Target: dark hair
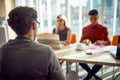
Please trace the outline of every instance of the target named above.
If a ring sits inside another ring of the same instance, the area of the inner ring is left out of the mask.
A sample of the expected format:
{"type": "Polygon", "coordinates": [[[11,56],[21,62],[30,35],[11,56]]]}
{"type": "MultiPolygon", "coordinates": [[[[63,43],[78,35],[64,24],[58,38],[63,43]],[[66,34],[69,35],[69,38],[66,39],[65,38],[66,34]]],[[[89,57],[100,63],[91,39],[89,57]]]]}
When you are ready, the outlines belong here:
{"type": "Polygon", "coordinates": [[[98,15],[98,11],[95,9],[89,11],[89,15],[98,15]]]}
{"type": "Polygon", "coordinates": [[[33,10],[35,9],[28,7],[24,7],[20,6],[18,7],[17,7],[10,11],[8,17],[9,15],[8,23],[10,27],[11,25],[11,28],[15,31],[17,35],[23,35],[27,34],[30,29],[31,25],[33,22],[34,20],[35,22],[37,18],[37,14],[36,10],[33,10]]]}

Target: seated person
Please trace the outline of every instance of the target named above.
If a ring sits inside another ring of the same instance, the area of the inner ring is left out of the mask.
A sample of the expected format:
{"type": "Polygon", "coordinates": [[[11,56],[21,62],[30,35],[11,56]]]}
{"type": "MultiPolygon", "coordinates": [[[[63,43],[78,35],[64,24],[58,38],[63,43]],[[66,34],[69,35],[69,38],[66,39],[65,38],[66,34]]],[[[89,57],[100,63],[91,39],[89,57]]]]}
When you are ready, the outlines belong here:
{"type": "Polygon", "coordinates": [[[65,79],[62,73],[60,66],[56,57],[52,49],[48,46],[41,44],[39,44],[34,41],[36,37],[36,32],[38,27],[37,24],[38,23],[37,18],[37,11],[32,8],[28,7],[24,7],[20,6],[22,7],[17,7],[10,11],[9,16],[8,23],[9,25],[17,35],[18,36],[14,39],[9,41],[1,47],[0,48],[0,55],[3,55],[1,56],[0,57],[0,75],[1,73],[0,77],[3,78],[0,80],[65,80],[65,79]]]}
{"type": "MultiPolygon", "coordinates": [[[[108,32],[108,29],[102,25],[98,23],[98,17],[99,19],[98,12],[98,11],[94,9],[90,11],[89,12],[89,17],[91,22],[92,23],[87,26],[83,28],[82,33],[81,40],[79,41],[88,45],[90,44],[101,45],[110,45],[111,44],[108,32]]],[[[93,76],[96,78],[94,79],[101,80],[101,78],[96,75],[95,74],[99,71],[102,66],[103,65],[97,65],[95,64],[91,70],[88,65],[83,63],[79,63],[83,69],[84,68],[88,73],[88,75],[83,79],[86,80],[90,80],[92,77],[93,76]]]]}
{"type": "Polygon", "coordinates": [[[63,15],[61,14],[57,16],[57,19],[56,28],[53,29],[52,33],[55,34],[59,34],[61,44],[68,45],[66,44],[70,44],[71,40],[71,35],[72,37],[71,30],[72,29],[68,28],[66,17],[63,15]]]}

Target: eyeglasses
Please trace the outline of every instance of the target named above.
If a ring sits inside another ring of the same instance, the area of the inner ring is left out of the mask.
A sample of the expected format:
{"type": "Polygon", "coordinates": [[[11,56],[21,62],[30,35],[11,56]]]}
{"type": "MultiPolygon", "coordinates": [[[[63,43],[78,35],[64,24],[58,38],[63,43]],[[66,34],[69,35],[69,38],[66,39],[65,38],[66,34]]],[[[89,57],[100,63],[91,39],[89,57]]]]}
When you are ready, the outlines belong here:
{"type": "Polygon", "coordinates": [[[37,25],[37,28],[41,27],[40,26],[40,22],[36,21],[37,25]]]}

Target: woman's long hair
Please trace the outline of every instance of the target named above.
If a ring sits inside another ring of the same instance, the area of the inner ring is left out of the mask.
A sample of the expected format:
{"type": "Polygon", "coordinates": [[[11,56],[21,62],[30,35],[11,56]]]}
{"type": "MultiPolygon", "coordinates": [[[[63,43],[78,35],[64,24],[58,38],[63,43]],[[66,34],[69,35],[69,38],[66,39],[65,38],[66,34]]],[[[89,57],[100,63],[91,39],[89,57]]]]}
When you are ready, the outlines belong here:
{"type": "MultiPolygon", "coordinates": [[[[68,27],[68,24],[66,16],[62,14],[61,14],[57,16],[57,19],[62,19],[64,21],[65,27],[68,27]]],[[[56,28],[55,33],[58,33],[59,30],[56,25],[56,28]]]]}

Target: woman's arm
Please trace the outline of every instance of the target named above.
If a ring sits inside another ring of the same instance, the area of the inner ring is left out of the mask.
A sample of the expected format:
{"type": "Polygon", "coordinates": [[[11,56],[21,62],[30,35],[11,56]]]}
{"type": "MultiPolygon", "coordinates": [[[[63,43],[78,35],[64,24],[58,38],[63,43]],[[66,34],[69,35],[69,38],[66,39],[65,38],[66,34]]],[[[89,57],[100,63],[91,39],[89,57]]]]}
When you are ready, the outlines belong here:
{"type": "Polygon", "coordinates": [[[67,39],[66,41],[69,45],[71,43],[72,33],[71,34],[71,30],[70,28],[67,32],[67,39]]]}

